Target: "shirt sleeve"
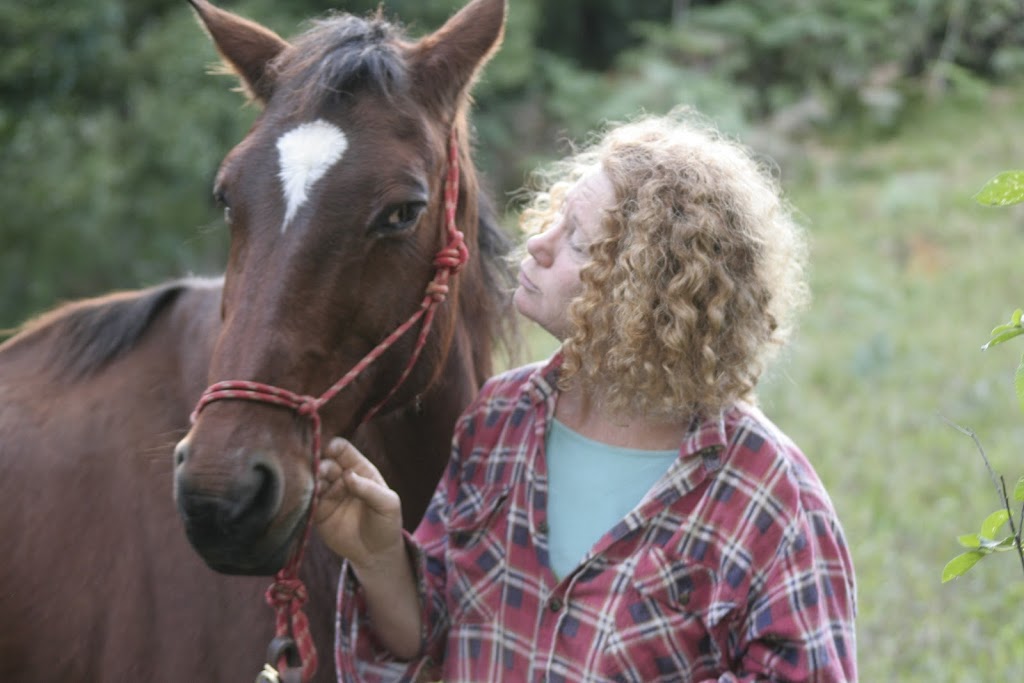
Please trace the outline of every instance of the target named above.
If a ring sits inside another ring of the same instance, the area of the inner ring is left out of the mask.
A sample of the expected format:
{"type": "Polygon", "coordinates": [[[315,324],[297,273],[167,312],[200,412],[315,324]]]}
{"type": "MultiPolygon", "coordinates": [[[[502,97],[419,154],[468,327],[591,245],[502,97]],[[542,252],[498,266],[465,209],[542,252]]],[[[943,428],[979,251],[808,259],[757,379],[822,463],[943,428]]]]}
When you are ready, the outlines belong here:
{"type": "Polygon", "coordinates": [[[461,478],[462,454],[472,447],[471,440],[474,432],[473,411],[469,410],[456,426],[452,451],[448,465],[423,518],[412,536],[415,555],[414,567],[416,571],[421,602],[421,652],[424,659],[426,680],[440,680],[450,623],[447,577],[448,523],[453,506],[457,500],[461,478]]]}
{"type": "Polygon", "coordinates": [[[854,618],[856,609],[853,565],[840,527],[829,509],[807,511],[795,520],[788,536],[763,578],[762,588],[752,599],[738,650],[741,656],[735,671],[715,679],[719,683],[745,683],[759,681],[834,683],[849,683],[857,680],[854,618]]]}
{"type": "MultiPolygon", "coordinates": [[[[397,659],[376,638],[370,622],[362,588],[346,560],[342,564],[338,593],[336,620],[335,666],[340,683],[375,683],[415,681],[424,662],[420,660],[409,661],[397,659]]],[[[415,557],[415,549],[408,534],[406,533],[407,544],[415,557]]]]}
{"type": "Polygon", "coordinates": [[[335,657],[339,680],[345,683],[440,680],[449,623],[446,587],[447,522],[451,501],[455,500],[460,478],[460,450],[472,429],[465,426],[473,419],[471,410],[457,423],[450,460],[418,527],[413,534],[405,533],[406,542],[412,563],[421,607],[421,656],[413,661],[400,661],[376,640],[368,617],[364,598],[360,585],[345,561],[343,565],[338,592],[335,657]]]}

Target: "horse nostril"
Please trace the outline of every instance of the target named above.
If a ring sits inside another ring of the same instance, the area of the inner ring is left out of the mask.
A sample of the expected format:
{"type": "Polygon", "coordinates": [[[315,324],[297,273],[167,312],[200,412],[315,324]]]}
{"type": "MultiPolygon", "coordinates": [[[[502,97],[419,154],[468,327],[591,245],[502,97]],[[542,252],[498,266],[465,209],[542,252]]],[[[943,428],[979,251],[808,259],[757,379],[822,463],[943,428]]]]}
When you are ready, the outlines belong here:
{"type": "Polygon", "coordinates": [[[278,480],[273,469],[265,464],[255,464],[245,482],[238,488],[238,496],[232,505],[226,509],[225,525],[230,531],[231,535],[245,538],[262,534],[270,523],[277,511],[278,480]]]}
{"type": "Polygon", "coordinates": [[[257,511],[272,512],[276,506],[275,502],[277,483],[274,473],[269,467],[262,465],[255,465],[254,470],[259,482],[254,496],[252,500],[252,508],[257,511]]]}
{"type": "Polygon", "coordinates": [[[176,468],[180,467],[188,460],[189,454],[189,446],[185,441],[181,441],[176,446],[174,450],[174,465],[176,468]]]}

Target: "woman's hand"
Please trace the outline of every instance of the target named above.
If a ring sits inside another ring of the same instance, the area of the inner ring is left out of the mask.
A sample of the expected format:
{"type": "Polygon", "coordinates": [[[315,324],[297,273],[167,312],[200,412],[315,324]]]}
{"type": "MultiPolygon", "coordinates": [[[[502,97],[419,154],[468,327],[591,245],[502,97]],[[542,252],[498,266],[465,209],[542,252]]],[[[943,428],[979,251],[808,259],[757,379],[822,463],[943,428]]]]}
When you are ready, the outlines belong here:
{"type": "Polygon", "coordinates": [[[354,569],[372,569],[375,565],[395,558],[400,550],[401,558],[405,556],[400,499],[396,492],[389,488],[376,467],[347,440],[335,437],[324,450],[318,473],[318,497],[314,515],[314,521],[321,536],[330,549],[350,561],[354,569]]]}

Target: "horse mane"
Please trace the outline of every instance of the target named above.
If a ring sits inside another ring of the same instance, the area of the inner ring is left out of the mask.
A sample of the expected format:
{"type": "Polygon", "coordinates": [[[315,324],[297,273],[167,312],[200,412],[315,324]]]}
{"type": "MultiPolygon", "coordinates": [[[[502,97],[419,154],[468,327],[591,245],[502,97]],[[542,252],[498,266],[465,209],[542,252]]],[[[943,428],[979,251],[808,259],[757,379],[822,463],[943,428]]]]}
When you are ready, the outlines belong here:
{"type": "Polygon", "coordinates": [[[499,223],[493,201],[488,192],[480,191],[478,195],[479,213],[477,244],[484,280],[483,295],[485,300],[483,305],[489,317],[489,336],[509,357],[510,361],[517,362],[516,353],[520,344],[519,331],[510,294],[513,290],[515,282],[515,273],[512,262],[513,241],[499,223]]]}
{"type": "Polygon", "coordinates": [[[292,41],[292,48],[284,50],[269,67],[279,82],[289,81],[301,84],[291,98],[297,110],[315,110],[328,99],[349,95],[360,89],[367,88],[389,99],[408,84],[408,71],[400,50],[404,33],[398,26],[386,20],[379,9],[376,14],[365,18],[339,13],[312,22],[312,27],[292,41]]]}
{"type": "Polygon", "coordinates": [[[43,363],[48,370],[75,380],[81,379],[99,370],[134,347],[158,317],[178,300],[183,293],[198,286],[210,286],[210,281],[194,278],[187,278],[136,291],[123,291],[64,304],[27,322],[18,329],[16,335],[0,346],[0,350],[15,349],[23,344],[32,344],[45,334],[50,341],[43,363]]]}

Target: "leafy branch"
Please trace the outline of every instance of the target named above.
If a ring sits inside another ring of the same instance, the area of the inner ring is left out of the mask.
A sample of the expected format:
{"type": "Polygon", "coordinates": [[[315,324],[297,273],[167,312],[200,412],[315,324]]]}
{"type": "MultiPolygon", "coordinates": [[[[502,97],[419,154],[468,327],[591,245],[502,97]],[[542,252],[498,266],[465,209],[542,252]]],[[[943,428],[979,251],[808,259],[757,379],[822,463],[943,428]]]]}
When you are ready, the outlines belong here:
{"type": "MultiPolygon", "coordinates": [[[[978,449],[995,486],[997,494],[1003,504],[1003,509],[999,509],[987,516],[981,525],[978,533],[962,535],[958,537],[958,543],[969,550],[955,557],[947,563],[942,572],[943,583],[963,575],[984,557],[995,552],[1004,552],[1016,549],[1024,572],[1024,550],[1021,543],[1021,532],[1018,528],[1018,522],[1024,519],[1024,504],[1016,523],[1013,516],[1004,478],[996,474],[990,463],[978,437],[974,431],[956,424],[943,417],[942,419],[959,432],[971,438],[978,449]],[[997,534],[1009,522],[1011,534],[997,540],[997,534]]],[[[1020,477],[1014,489],[1013,497],[1015,501],[1024,503],[1024,477],[1020,477]]]]}
{"type": "MultiPolygon", "coordinates": [[[[973,440],[983,460],[992,480],[1002,507],[988,515],[982,522],[978,532],[959,536],[958,541],[968,551],[956,556],[945,565],[942,574],[943,583],[963,575],[983,558],[997,552],[1016,551],[1024,572],[1024,549],[1021,538],[1024,521],[1024,477],[1018,480],[1013,492],[1012,500],[1022,504],[1020,513],[1014,518],[1006,485],[1005,479],[993,469],[978,436],[974,431],[956,424],[943,417],[948,424],[973,440]],[[1010,535],[998,538],[1000,532],[1009,523],[1010,535]]],[[[1016,170],[1003,172],[988,181],[974,197],[978,203],[988,206],[1010,206],[1024,201],[1024,171],[1016,170]]],[[[1024,310],[1017,308],[1008,322],[997,326],[991,331],[989,340],[980,348],[984,351],[1024,334],[1024,310]]],[[[1024,413],[1024,354],[1015,372],[1014,385],[1019,407],[1024,413]]]]}

